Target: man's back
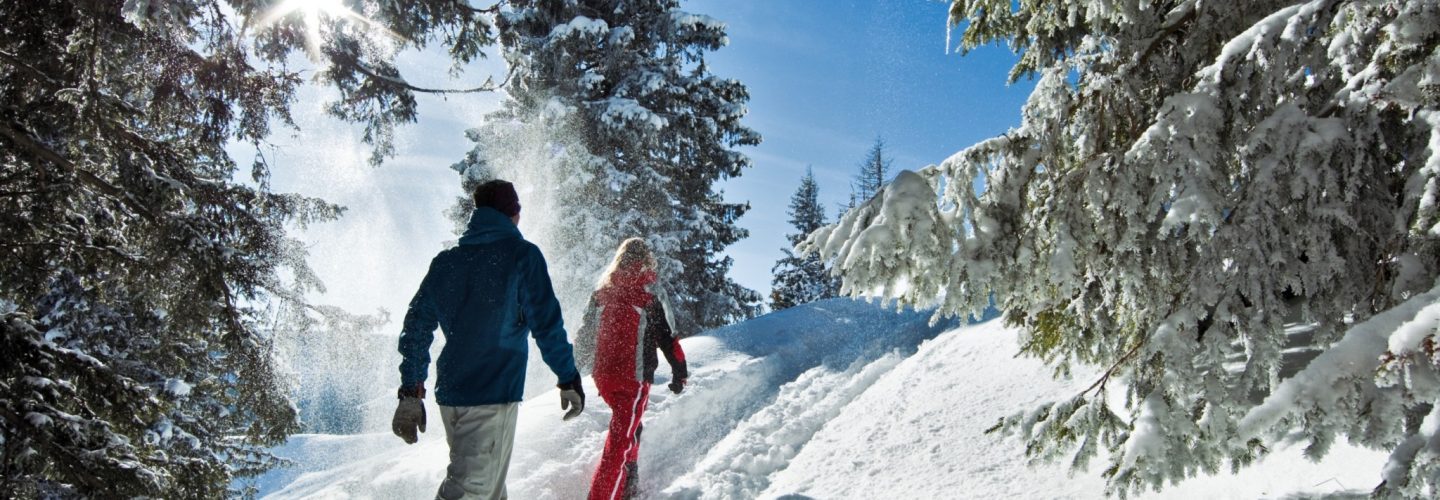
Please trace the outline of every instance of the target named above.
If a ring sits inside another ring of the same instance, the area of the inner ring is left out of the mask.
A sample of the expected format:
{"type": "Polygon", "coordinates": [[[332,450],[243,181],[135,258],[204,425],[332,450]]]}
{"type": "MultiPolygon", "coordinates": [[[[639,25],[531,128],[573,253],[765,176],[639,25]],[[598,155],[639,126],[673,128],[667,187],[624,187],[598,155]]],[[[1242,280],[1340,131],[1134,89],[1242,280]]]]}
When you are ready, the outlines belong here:
{"type": "Polygon", "coordinates": [[[536,246],[523,239],[514,224],[497,211],[477,208],[460,245],[437,254],[407,313],[399,349],[405,358],[401,366],[403,383],[409,384],[424,381],[430,343],[437,323],[447,338],[437,363],[436,400],[441,405],[470,406],[520,401],[523,395],[525,369],[528,356],[527,330],[533,330],[548,365],[564,380],[573,372],[573,360],[542,255],[536,246]]]}
{"type": "Polygon", "coordinates": [[[536,246],[522,239],[518,227],[521,206],[513,184],[497,179],[477,185],[472,195],[475,207],[459,246],[441,252],[433,260],[407,311],[399,341],[401,384],[391,430],[411,445],[426,428],[424,386],[430,362],[429,350],[438,325],[447,337],[437,364],[436,396],[451,458],[436,497],[446,499],[472,498],[505,499],[505,480],[510,460],[519,405],[522,398],[529,346],[524,333],[531,330],[545,362],[558,377],[563,420],[576,417],[584,408],[584,393],[543,256],[536,246]]]}

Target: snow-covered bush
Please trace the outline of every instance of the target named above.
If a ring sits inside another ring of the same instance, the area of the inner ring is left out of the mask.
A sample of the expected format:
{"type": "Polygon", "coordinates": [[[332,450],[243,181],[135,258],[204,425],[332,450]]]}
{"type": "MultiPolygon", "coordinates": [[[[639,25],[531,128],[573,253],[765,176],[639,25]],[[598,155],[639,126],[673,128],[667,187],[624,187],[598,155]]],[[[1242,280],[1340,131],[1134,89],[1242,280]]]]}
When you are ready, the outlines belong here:
{"type": "Polygon", "coordinates": [[[961,28],[963,49],[1004,41],[1021,56],[1010,78],[1039,77],[1017,129],[959,152],[939,165],[901,176],[881,193],[809,239],[805,248],[839,258],[847,291],[939,305],[939,314],[976,314],[994,300],[1008,322],[1025,327],[1022,353],[1042,358],[1064,375],[1074,362],[1100,366],[1104,375],[1085,393],[1003,420],[997,427],[1023,435],[1032,456],[1048,460],[1068,455],[1078,467],[1108,449],[1110,491],[1121,495],[1220,468],[1245,466],[1278,440],[1304,438],[1318,457],[1338,438],[1394,451],[1377,493],[1434,497],[1440,490],[1435,341],[1440,245],[1440,3],[1411,1],[1205,2],[1193,0],[1145,2],[958,0],[951,3],[951,24],[961,28]]]}

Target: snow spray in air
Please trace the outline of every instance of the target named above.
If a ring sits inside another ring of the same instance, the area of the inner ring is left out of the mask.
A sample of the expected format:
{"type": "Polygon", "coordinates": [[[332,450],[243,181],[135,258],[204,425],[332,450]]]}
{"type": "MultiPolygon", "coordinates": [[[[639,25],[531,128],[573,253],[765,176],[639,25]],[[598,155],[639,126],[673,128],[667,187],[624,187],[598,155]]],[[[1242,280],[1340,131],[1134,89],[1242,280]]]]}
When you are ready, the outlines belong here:
{"type": "MultiPolygon", "coordinates": [[[[522,206],[520,228],[526,239],[536,244],[545,256],[557,297],[561,305],[567,329],[572,335],[580,326],[580,320],[596,282],[623,235],[608,234],[605,221],[612,219],[598,199],[609,191],[593,182],[596,177],[612,178],[620,173],[599,171],[605,163],[590,154],[572,117],[575,110],[557,100],[551,100],[536,115],[517,118],[492,115],[482,126],[467,131],[467,135],[476,145],[464,160],[454,165],[466,186],[497,178],[512,182],[518,191],[522,206]]],[[[526,381],[526,397],[553,389],[554,377],[539,357],[538,350],[532,348],[526,381]]],[[[458,227],[468,219],[471,204],[463,198],[450,212],[458,227]]]]}

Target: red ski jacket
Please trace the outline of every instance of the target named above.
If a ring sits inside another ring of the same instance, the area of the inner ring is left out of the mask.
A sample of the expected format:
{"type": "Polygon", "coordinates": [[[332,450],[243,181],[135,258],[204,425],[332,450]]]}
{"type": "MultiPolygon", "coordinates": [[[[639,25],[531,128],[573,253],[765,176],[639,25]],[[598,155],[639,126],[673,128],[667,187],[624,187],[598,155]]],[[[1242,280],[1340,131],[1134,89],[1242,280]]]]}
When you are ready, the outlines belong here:
{"type": "Polygon", "coordinates": [[[652,384],[654,372],[658,365],[657,348],[666,357],[675,379],[685,380],[688,373],[683,351],[672,329],[669,309],[663,289],[656,281],[655,271],[622,268],[615,271],[610,283],[594,292],[589,303],[582,328],[577,332],[576,345],[577,362],[582,372],[593,369],[594,377],[627,378],[652,384]]]}

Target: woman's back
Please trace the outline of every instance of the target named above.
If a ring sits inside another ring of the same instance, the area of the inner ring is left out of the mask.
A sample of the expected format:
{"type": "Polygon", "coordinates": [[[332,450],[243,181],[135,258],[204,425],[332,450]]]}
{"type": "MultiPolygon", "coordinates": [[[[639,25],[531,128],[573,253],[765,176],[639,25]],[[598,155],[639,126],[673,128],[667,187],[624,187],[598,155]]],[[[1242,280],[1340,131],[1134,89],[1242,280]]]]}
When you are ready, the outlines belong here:
{"type": "Polygon", "coordinates": [[[622,268],[616,270],[606,285],[596,291],[594,303],[599,309],[595,343],[594,375],[639,380],[645,380],[644,360],[645,334],[651,326],[648,312],[655,300],[655,295],[648,290],[657,278],[653,271],[622,268]]]}

